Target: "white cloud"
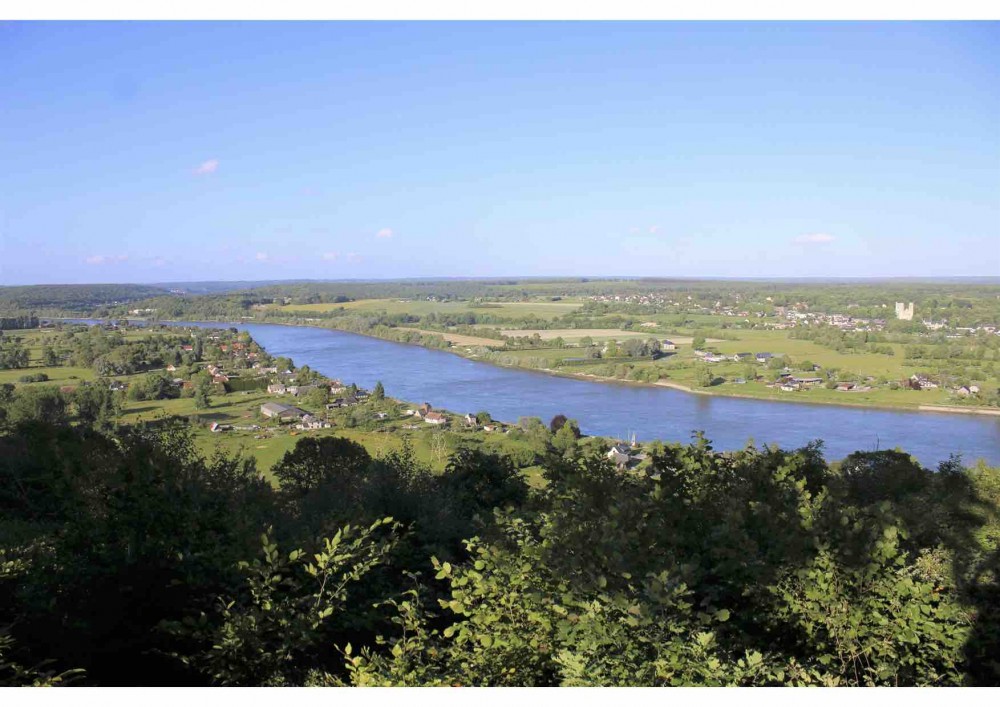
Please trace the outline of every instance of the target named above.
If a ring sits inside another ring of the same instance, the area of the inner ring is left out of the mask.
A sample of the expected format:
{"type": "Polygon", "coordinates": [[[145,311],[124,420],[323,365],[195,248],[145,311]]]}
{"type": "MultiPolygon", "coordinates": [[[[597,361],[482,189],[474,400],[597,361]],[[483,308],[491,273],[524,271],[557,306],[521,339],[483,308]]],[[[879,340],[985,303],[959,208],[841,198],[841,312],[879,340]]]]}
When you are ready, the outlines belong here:
{"type": "Polygon", "coordinates": [[[803,244],[824,244],[833,242],[836,238],[830,234],[822,233],[815,233],[813,234],[807,234],[796,237],[793,241],[794,243],[803,244]]]}
{"type": "Polygon", "coordinates": [[[265,262],[269,260],[269,255],[265,252],[257,252],[255,256],[256,260],[261,262],[265,262]]]}
{"type": "Polygon", "coordinates": [[[90,265],[96,265],[113,264],[127,261],[129,256],[125,255],[110,256],[108,255],[94,255],[85,258],[84,262],[90,265]]]}
{"type": "Polygon", "coordinates": [[[376,233],[376,237],[381,238],[391,238],[393,235],[393,230],[390,228],[382,228],[376,233]]]}
{"type": "Polygon", "coordinates": [[[322,259],[326,261],[333,261],[337,260],[339,256],[339,252],[329,251],[331,252],[326,252],[321,255],[322,259]]]}
{"type": "Polygon", "coordinates": [[[657,225],[652,225],[654,226],[650,226],[648,230],[650,234],[656,234],[660,229],[661,228],[657,225]]]}
{"type": "Polygon", "coordinates": [[[200,175],[206,175],[215,173],[219,167],[220,161],[213,158],[203,162],[195,169],[195,174],[200,175]]]}
{"type": "Polygon", "coordinates": [[[351,252],[346,254],[346,260],[351,263],[357,263],[361,261],[361,256],[356,253],[351,252]]]}

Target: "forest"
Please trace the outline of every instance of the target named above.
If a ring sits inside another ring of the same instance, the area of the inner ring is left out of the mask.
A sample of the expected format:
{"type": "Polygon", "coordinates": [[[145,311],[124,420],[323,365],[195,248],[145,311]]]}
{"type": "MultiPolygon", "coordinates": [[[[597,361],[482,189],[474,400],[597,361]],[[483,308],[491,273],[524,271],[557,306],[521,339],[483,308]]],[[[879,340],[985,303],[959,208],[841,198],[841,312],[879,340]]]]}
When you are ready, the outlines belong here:
{"type": "MultiPolygon", "coordinates": [[[[899,451],[858,452],[833,465],[824,461],[820,442],[793,451],[761,446],[720,454],[704,439],[658,447],[643,471],[623,471],[586,445],[550,448],[542,463],[544,484],[532,489],[505,455],[459,448],[441,474],[420,465],[407,448],[377,456],[342,437],[304,438],[272,468],[272,484],[249,456],[199,456],[184,423],[106,426],[89,418],[22,406],[0,431],[0,685],[488,685],[497,686],[618,685],[1000,685],[1000,470],[982,465],[966,469],[957,458],[929,470],[899,451]]],[[[18,405],[9,390],[0,406],[18,405]]]]}

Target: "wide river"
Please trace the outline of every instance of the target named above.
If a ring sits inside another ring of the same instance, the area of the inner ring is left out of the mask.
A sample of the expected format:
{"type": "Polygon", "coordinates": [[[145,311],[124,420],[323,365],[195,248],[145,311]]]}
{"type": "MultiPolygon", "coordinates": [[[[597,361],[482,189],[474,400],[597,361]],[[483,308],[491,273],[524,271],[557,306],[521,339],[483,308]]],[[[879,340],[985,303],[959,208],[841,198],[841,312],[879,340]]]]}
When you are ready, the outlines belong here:
{"type": "Polygon", "coordinates": [[[694,430],[702,430],[716,449],[741,449],[750,439],[758,444],[775,443],[785,448],[795,448],[817,439],[824,440],[826,458],[836,461],[855,451],[900,448],[932,467],[957,452],[967,464],[981,458],[993,465],[1000,465],[1000,416],[898,411],[696,395],[674,389],[578,380],[473,361],[450,353],[322,328],[240,323],[177,323],[204,326],[235,326],[245,330],[272,355],[288,357],[330,377],[369,388],[381,380],[388,395],[410,402],[425,402],[457,413],[488,411],[495,419],[514,422],[521,416],[538,416],[546,422],[558,413],[577,419],[583,433],[625,438],[635,434],[638,440],[689,441],[694,430]]]}

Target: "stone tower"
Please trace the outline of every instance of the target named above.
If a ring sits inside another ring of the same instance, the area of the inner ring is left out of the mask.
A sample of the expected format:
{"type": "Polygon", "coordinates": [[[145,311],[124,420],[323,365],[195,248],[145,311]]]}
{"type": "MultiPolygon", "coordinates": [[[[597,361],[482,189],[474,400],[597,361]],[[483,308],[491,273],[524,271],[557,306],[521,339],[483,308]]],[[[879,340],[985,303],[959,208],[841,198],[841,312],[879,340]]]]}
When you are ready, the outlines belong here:
{"type": "Polygon", "coordinates": [[[914,313],[914,303],[910,302],[908,306],[901,302],[895,302],[895,312],[897,319],[909,321],[913,319],[914,313]]]}

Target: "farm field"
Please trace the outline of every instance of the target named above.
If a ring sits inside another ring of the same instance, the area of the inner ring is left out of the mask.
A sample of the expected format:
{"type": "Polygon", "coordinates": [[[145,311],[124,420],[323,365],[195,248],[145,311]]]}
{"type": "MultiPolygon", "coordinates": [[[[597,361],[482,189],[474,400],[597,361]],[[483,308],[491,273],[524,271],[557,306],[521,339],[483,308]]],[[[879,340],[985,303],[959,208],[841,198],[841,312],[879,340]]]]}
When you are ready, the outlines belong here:
{"type": "MultiPolygon", "coordinates": [[[[553,340],[559,337],[568,342],[576,342],[585,337],[590,337],[595,341],[620,340],[633,338],[644,339],[656,338],[661,340],[667,338],[677,344],[688,345],[692,342],[693,337],[657,334],[648,331],[613,329],[504,329],[500,331],[504,336],[519,337],[532,337],[537,333],[542,340],[553,340]]],[[[708,342],[717,341],[709,338],[708,342]]]]}
{"type": "Polygon", "coordinates": [[[768,352],[789,357],[794,363],[809,360],[825,368],[838,368],[850,371],[857,371],[874,376],[885,376],[891,379],[900,379],[911,375],[917,371],[914,367],[903,365],[902,346],[894,345],[896,356],[870,353],[841,353],[811,341],[790,338],[786,331],[734,330],[739,339],[713,342],[712,348],[720,353],[730,355],[741,352],[768,352]]]}
{"type": "Polygon", "coordinates": [[[395,327],[400,330],[409,331],[430,335],[437,335],[441,336],[450,343],[462,346],[486,346],[503,347],[506,343],[501,340],[487,338],[467,335],[444,331],[437,331],[406,327],[395,327]]]}
{"type": "Polygon", "coordinates": [[[338,303],[294,304],[275,306],[271,309],[289,313],[302,312],[322,313],[341,310],[363,312],[384,312],[388,314],[408,314],[423,316],[433,313],[442,314],[469,313],[494,314],[502,317],[552,319],[574,311],[580,307],[582,303],[569,301],[549,302],[493,302],[449,301],[445,302],[420,300],[376,299],[367,299],[350,302],[338,303]]]}

